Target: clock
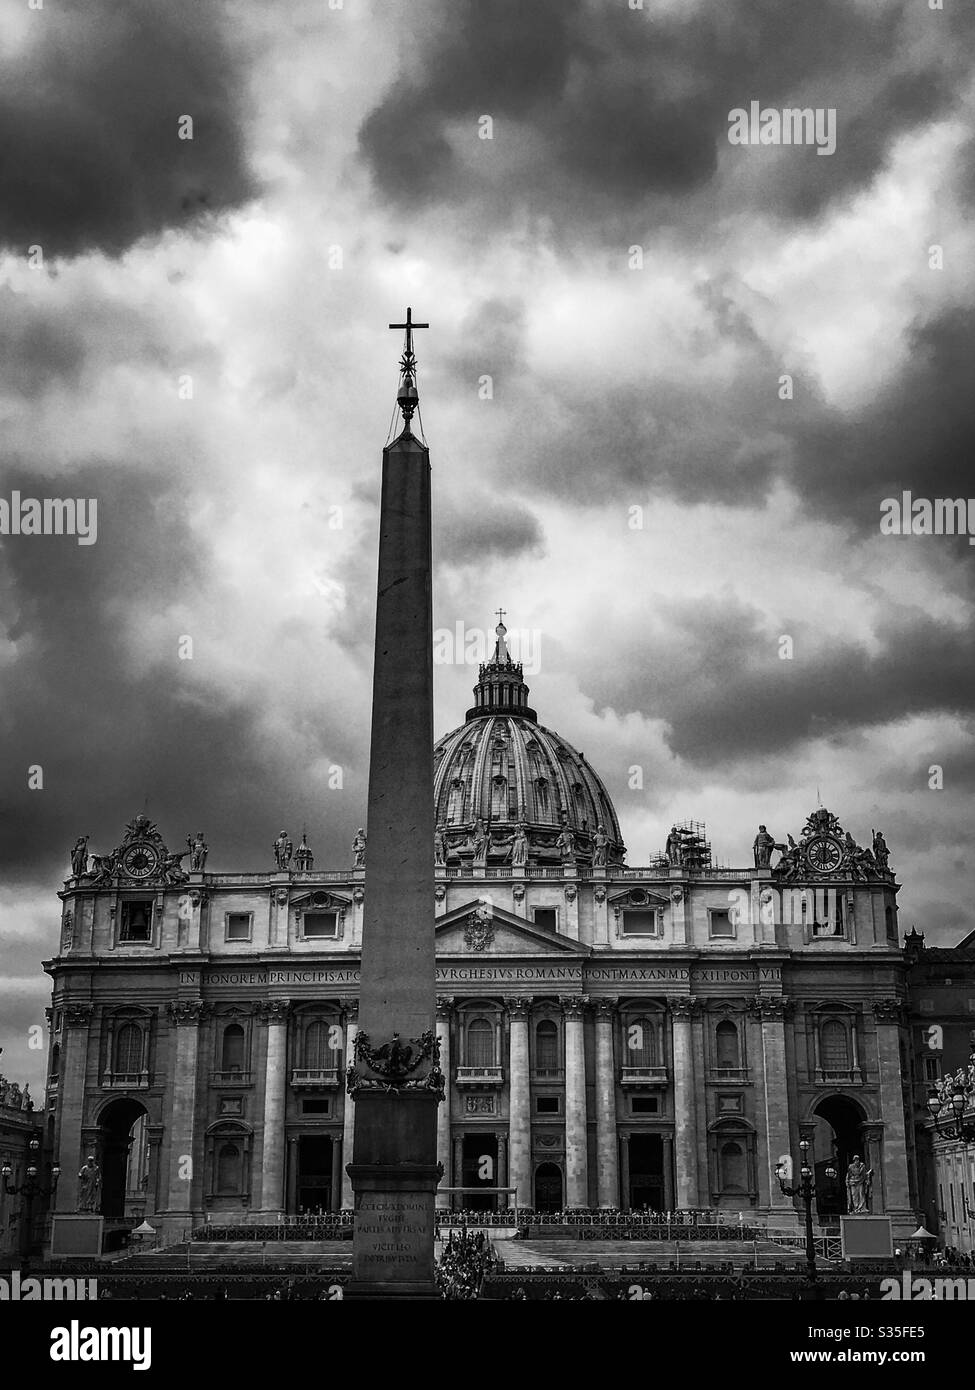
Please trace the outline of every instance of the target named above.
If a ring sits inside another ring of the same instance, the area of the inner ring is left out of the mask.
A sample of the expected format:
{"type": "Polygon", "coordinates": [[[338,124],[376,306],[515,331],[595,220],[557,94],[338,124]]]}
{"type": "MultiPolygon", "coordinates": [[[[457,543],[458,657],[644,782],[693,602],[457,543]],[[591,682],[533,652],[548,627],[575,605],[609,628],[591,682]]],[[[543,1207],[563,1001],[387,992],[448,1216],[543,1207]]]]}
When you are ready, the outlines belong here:
{"type": "Polygon", "coordinates": [[[843,858],[843,850],[840,842],[830,836],[817,836],[810,840],[806,848],[806,858],[811,868],[821,873],[833,873],[839,868],[843,858]]]}
{"type": "Polygon", "coordinates": [[[160,861],[159,853],[151,844],[135,844],[128,847],[124,852],[121,858],[122,871],[131,877],[139,879],[146,879],[153,875],[158,869],[160,861]]]}

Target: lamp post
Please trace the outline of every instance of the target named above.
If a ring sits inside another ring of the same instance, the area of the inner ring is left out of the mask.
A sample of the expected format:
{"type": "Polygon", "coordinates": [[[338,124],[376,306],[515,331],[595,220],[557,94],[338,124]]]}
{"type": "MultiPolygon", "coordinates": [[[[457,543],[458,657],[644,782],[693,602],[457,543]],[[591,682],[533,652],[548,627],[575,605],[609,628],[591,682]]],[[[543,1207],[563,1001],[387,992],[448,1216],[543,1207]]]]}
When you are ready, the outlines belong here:
{"type": "MultiPolygon", "coordinates": [[[[937,1091],[932,1091],[928,1097],[927,1106],[934,1122],[938,1135],[949,1140],[958,1140],[968,1143],[975,1141],[975,1124],[966,1123],[963,1118],[967,1102],[966,1094],[961,1084],[955,1083],[949,1104],[945,1105],[937,1091]]],[[[969,1062],[975,1066],[975,1050],[969,1057],[969,1062]]]]}
{"type": "Polygon", "coordinates": [[[0,1170],[6,1195],[22,1197],[20,1242],[23,1265],[25,1268],[29,1260],[33,1223],[33,1205],[36,1198],[48,1199],[55,1190],[60,1172],[58,1164],[51,1167],[51,1182],[47,1187],[39,1181],[37,1162],[41,1141],[34,1136],[28,1143],[28,1161],[25,1180],[17,1185],[10,1181],[13,1171],[10,1161],[6,1156],[0,1170]]]}
{"type": "MultiPolygon", "coordinates": [[[[801,1152],[800,1181],[799,1187],[791,1187],[786,1185],[786,1175],[783,1165],[777,1165],[776,1172],[782,1193],[791,1197],[800,1196],[804,1206],[805,1228],[805,1246],[807,1277],[814,1288],[818,1287],[816,1257],[812,1219],[812,1203],[816,1190],[813,1181],[813,1174],[808,1162],[809,1140],[802,1139],[799,1146],[801,1152]]],[[[825,1169],[825,1176],[831,1180],[836,1177],[836,1169],[830,1166],[825,1169]]]]}

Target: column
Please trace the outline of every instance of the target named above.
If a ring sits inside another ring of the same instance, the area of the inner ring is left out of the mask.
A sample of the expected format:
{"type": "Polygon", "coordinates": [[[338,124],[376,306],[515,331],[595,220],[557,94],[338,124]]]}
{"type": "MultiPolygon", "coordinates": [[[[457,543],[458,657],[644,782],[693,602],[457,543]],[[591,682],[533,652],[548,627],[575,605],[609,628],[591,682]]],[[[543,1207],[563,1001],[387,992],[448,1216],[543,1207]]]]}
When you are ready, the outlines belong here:
{"type": "Polygon", "coordinates": [[[342,1172],[342,1141],[336,1133],[332,1135],[332,1163],[329,1211],[333,1213],[339,1211],[341,1206],[342,1172]]]}
{"type": "Polygon", "coordinates": [[[173,1103],[170,1123],[168,1213],[189,1216],[192,1210],[192,1182],[195,1157],[195,1127],[199,1040],[199,1025],[207,1016],[208,1006],[199,999],[171,1001],[166,1009],[176,1030],[176,1055],[172,1089],[173,1103]]]}
{"type": "Polygon", "coordinates": [[[164,1132],[163,1125],[149,1125],[145,1128],[148,1148],[146,1198],[145,1214],[147,1219],[157,1211],[160,1199],[159,1190],[161,1146],[164,1132]]]}
{"type": "Polygon", "coordinates": [[[875,1171],[871,1208],[876,1214],[906,1212],[910,1209],[906,1140],[900,1058],[899,1029],[904,1013],[903,1005],[896,998],[876,1000],[873,1004],[876,1027],[880,1088],[880,1100],[883,1135],[882,1144],[875,1140],[873,1158],[880,1171],[875,1171]]]}
{"type": "Polygon", "coordinates": [[[608,998],[595,999],[596,1065],[596,1108],[598,1187],[597,1204],[600,1208],[615,1208],[619,1206],[620,1187],[619,1183],[616,1105],[616,1082],[614,1058],[614,1034],[615,1000],[608,998]]]}
{"type": "Polygon", "coordinates": [[[59,1130],[57,1151],[54,1157],[62,1169],[56,1192],[56,1211],[73,1212],[77,1209],[78,1175],[86,1157],[81,1151],[81,1127],[85,1106],[86,1079],[89,1031],[94,1009],[91,1003],[68,1003],[63,1008],[62,1043],[62,1071],[58,1092],[58,1116],[59,1130]]]}
{"type": "Polygon", "coordinates": [[[769,1208],[787,1210],[793,1207],[793,1199],[783,1194],[775,1170],[781,1156],[791,1153],[790,1112],[786,1060],[784,1019],[791,1008],[791,1001],[783,995],[757,996],[751,1003],[751,1014],[760,1020],[762,1087],[760,1098],[765,1136],[765,1161],[758,1174],[761,1201],[768,1183],[769,1208]]]}
{"type": "Polygon", "coordinates": [[[674,1198],[674,1142],[672,1133],[664,1133],[662,1137],[663,1151],[664,1203],[665,1210],[672,1211],[675,1205],[674,1198]]]}
{"type": "Polygon", "coordinates": [[[565,1031],[565,1078],[566,1188],[566,1208],[588,1207],[588,1172],[584,1017],[587,999],[584,995],[561,996],[565,1031]]]}
{"type": "MultiPolygon", "coordinates": [[[[351,1096],[344,1092],[343,1131],[342,1137],[341,1210],[354,1210],[354,1195],[351,1181],[347,1169],[352,1160],[353,1150],[355,1107],[351,1096]]],[[[358,1030],[358,1000],[347,999],[343,1001],[346,1027],[345,1040],[345,1060],[346,1068],[353,1063],[355,1052],[355,1041],[358,1030]]]]}
{"type": "Polygon", "coordinates": [[[285,1110],[287,1075],[287,1023],[290,1001],[286,999],[277,999],[264,1002],[260,1008],[260,1016],[267,1029],[266,1069],[265,1074],[261,1193],[260,1208],[261,1214],[274,1216],[283,1211],[284,1201],[285,1151],[285,1110]]]}
{"type": "MultiPolygon", "coordinates": [[[[503,1187],[507,1185],[507,1136],[503,1133],[496,1134],[498,1155],[497,1163],[496,1186],[503,1187]]],[[[510,1198],[505,1194],[499,1194],[498,1204],[505,1207],[509,1205],[510,1198]]]]}
{"type": "MultiPolygon", "coordinates": [[[[452,1186],[461,1186],[463,1182],[463,1135],[455,1135],[453,1142],[453,1163],[452,1186]]],[[[464,1208],[466,1204],[466,1194],[451,1194],[452,1198],[451,1209],[464,1208]]]]}
{"type": "Polygon", "coordinates": [[[619,1167],[622,1193],[621,1210],[630,1210],[630,1183],[629,1160],[629,1133],[622,1133],[619,1139],[619,1167]]]}
{"type": "Polygon", "coordinates": [[[698,1187],[698,1149],[695,1110],[695,1083],[692,1047],[692,1018],[699,1001],[689,996],[676,996],[668,999],[672,1023],[675,1164],[676,1170],[676,1209],[695,1208],[699,1206],[698,1187]]]}
{"type": "MultiPolygon", "coordinates": [[[[452,997],[438,995],[436,1013],[436,1032],[440,1047],[440,1066],[445,1078],[445,1098],[438,1111],[437,1144],[437,1157],[444,1170],[441,1187],[451,1186],[451,1094],[450,1018],[454,1001],[452,997]]],[[[438,1209],[451,1209],[450,1193],[438,1191],[435,1204],[438,1209]]]]}
{"type": "Polygon", "coordinates": [[[532,996],[505,998],[510,1021],[509,1052],[509,1185],[516,1188],[516,1206],[532,1206],[530,1087],[528,1030],[532,996]]]}
{"type": "Polygon", "coordinates": [[[297,1188],[299,1153],[299,1146],[298,1136],[289,1136],[287,1142],[286,1187],[286,1194],[285,1209],[288,1214],[298,1214],[297,1188]]]}

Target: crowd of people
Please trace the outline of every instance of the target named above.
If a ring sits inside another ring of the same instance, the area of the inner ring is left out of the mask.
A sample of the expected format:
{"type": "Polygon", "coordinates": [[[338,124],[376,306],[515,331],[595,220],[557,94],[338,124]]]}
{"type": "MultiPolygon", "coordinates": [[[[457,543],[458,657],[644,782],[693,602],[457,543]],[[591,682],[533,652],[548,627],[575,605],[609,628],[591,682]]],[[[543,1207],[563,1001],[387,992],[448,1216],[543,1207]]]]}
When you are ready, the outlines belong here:
{"type": "Polygon", "coordinates": [[[476,1299],[479,1293],[484,1276],[495,1263],[490,1244],[483,1230],[471,1231],[464,1228],[459,1231],[450,1230],[437,1264],[436,1275],[438,1287],[444,1299],[476,1299]]]}

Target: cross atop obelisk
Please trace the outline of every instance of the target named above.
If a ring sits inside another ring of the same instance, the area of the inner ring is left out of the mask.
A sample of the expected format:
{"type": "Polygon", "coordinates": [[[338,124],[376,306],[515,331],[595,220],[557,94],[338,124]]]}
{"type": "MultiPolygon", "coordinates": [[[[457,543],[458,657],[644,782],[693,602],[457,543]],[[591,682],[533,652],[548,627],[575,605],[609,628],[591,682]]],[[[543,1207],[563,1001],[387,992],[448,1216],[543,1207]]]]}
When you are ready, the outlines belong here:
{"type": "Polygon", "coordinates": [[[413,348],[413,329],[429,328],[429,323],[413,323],[411,307],[408,306],[405,323],[389,324],[391,330],[405,329],[405,349],[400,361],[401,382],[397,400],[402,412],[407,431],[409,433],[412,417],[418,403],[418,393],[416,387],[416,360],[413,348]]]}

